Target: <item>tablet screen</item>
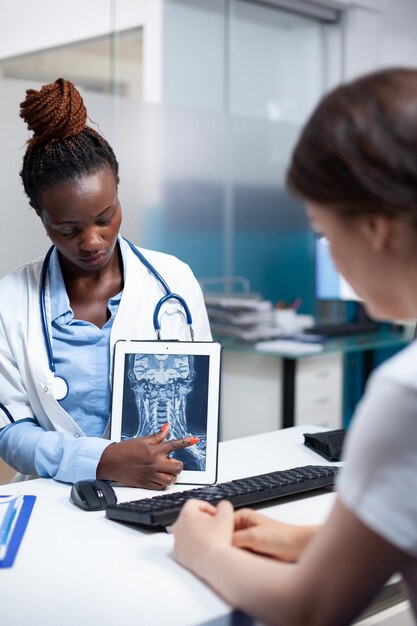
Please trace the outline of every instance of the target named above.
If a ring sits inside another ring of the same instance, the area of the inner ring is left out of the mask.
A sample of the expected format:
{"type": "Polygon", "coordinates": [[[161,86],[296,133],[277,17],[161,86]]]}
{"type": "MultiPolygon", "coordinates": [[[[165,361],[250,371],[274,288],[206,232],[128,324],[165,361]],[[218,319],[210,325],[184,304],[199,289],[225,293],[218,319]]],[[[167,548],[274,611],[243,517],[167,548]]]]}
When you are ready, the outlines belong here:
{"type": "Polygon", "coordinates": [[[185,470],[204,471],[206,466],[207,413],[208,395],[209,356],[205,355],[168,354],[126,354],[125,359],[121,435],[122,440],[134,437],[143,437],[156,432],[166,423],[170,423],[170,431],[167,439],[179,439],[189,437],[198,437],[199,441],[192,446],[175,452],[173,456],[183,462],[185,470]]]}
{"type": "Polygon", "coordinates": [[[121,440],[149,435],[159,431],[164,424],[169,423],[170,429],[166,440],[198,437],[198,443],[177,451],[171,454],[185,465],[180,479],[205,483],[213,482],[213,467],[217,467],[217,445],[219,398],[220,344],[213,342],[140,342],[129,341],[116,343],[114,364],[111,438],[121,440]]]}

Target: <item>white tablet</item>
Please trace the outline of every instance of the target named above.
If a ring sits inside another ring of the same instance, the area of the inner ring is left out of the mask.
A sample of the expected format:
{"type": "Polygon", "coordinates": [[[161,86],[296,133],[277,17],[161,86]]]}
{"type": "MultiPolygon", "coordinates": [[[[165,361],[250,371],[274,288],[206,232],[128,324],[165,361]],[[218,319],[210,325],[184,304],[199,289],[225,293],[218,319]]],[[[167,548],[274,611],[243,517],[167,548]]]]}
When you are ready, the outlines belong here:
{"type": "Polygon", "coordinates": [[[221,344],[213,342],[141,341],[118,341],[115,345],[113,373],[111,424],[110,439],[121,440],[145,436],[159,431],[163,424],[170,423],[170,430],[167,439],[178,439],[186,437],[199,437],[196,444],[173,453],[174,457],[182,461],[185,467],[178,478],[177,483],[198,484],[212,484],[216,482],[217,476],[218,435],[221,357],[221,344]]]}

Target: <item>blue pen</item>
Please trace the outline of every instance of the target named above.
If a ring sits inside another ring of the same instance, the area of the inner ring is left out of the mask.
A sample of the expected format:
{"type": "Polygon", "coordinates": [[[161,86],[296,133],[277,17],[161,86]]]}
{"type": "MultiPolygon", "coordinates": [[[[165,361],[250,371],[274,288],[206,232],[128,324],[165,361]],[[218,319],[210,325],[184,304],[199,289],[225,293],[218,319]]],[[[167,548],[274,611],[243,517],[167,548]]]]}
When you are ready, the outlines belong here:
{"type": "MultiPolygon", "coordinates": [[[[9,502],[7,511],[6,512],[1,523],[0,530],[0,562],[5,557],[9,543],[13,533],[14,528],[18,518],[18,515],[22,506],[24,499],[23,495],[19,495],[13,500],[9,502]]],[[[1,499],[0,504],[1,506],[1,499]]]]}

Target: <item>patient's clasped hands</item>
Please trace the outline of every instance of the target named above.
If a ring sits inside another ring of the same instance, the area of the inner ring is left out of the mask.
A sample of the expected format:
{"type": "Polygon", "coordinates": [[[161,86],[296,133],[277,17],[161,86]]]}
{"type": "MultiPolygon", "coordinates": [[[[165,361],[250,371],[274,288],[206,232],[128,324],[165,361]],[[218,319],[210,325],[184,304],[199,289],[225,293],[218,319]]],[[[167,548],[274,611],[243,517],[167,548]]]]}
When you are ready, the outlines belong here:
{"type": "Polygon", "coordinates": [[[172,528],[175,537],[174,556],[178,562],[203,578],[209,573],[205,571],[215,554],[236,548],[249,550],[253,552],[287,562],[295,562],[318,530],[319,526],[300,526],[287,524],[272,520],[250,509],[242,509],[235,512],[230,502],[222,500],[217,507],[199,500],[190,500],[183,508],[177,521],[172,528]]]}

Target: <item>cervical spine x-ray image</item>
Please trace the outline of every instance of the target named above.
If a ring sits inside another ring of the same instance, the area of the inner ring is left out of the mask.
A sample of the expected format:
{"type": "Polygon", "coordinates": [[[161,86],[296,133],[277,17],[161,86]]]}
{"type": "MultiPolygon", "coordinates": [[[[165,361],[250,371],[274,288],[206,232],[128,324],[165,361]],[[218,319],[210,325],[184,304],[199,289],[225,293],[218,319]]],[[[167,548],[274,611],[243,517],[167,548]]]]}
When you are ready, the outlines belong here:
{"type": "Polygon", "coordinates": [[[175,452],[174,457],[182,461],[186,470],[205,471],[206,452],[207,404],[208,382],[208,356],[199,356],[154,354],[126,354],[122,430],[122,439],[145,436],[158,431],[168,421],[170,425],[170,431],[167,439],[177,439],[192,436],[199,436],[199,442],[190,447],[175,452]]]}

